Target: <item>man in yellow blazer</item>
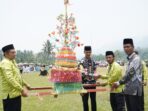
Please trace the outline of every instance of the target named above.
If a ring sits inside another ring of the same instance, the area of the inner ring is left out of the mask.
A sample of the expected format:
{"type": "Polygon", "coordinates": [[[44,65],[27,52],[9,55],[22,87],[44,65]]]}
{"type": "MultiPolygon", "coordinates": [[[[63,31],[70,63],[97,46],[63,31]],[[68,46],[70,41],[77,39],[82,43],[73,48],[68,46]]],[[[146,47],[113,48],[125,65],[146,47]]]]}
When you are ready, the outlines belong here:
{"type": "Polygon", "coordinates": [[[2,91],[3,107],[4,111],[21,111],[21,96],[26,97],[28,96],[28,91],[26,90],[31,88],[30,87],[21,77],[20,72],[15,61],[16,53],[15,49],[14,48],[13,44],[9,44],[11,45],[4,46],[2,49],[2,50],[4,54],[4,59],[1,61],[0,66],[0,75],[2,82],[2,91]]]}
{"type": "MultiPolygon", "coordinates": [[[[104,79],[106,79],[106,81],[102,83],[97,83],[101,86],[105,86],[108,85],[112,86],[112,82],[113,83],[116,81],[120,80],[122,77],[122,70],[121,66],[117,63],[115,61],[115,56],[113,52],[114,51],[107,51],[106,54],[106,59],[109,65],[108,68],[106,75],[100,75],[99,78],[104,79]]],[[[112,91],[111,89],[110,96],[110,102],[112,109],[112,111],[125,111],[125,103],[124,96],[122,92],[123,87],[121,84],[121,86],[114,90],[112,91]]]]}

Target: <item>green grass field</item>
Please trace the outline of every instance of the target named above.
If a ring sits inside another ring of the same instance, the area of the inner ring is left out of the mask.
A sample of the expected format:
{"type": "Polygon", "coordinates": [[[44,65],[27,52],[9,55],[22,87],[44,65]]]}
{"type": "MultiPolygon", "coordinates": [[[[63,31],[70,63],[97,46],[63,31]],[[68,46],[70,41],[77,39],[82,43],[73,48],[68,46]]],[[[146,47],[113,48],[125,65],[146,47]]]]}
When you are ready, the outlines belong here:
{"type": "MultiPolygon", "coordinates": [[[[58,98],[54,98],[53,96],[44,96],[42,101],[38,97],[34,97],[32,96],[27,98],[23,98],[22,105],[22,111],[82,111],[82,103],[81,96],[78,94],[66,94],[62,95],[59,95],[58,98]]],[[[47,77],[44,77],[38,76],[38,73],[31,73],[29,74],[23,74],[23,77],[31,86],[36,87],[43,86],[47,86],[52,85],[50,84],[47,77]]],[[[97,111],[111,111],[109,100],[109,92],[98,92],[97,95],[97,111]]],[[[148,88],[145,88],[145,106],[146,110],[144,111],[148,111],[148,96],[147,91],[148,93],[148,88]]],[[[101,74],[105,74],[105,70],[104,68],[100,68],[100,72],[101,74]]],[[[0,102],[0,111],[2,111],[2,102],[0,102]]],[[[1,89],[1,85],[0,84],[0,89],[1,89]]],[[[0,90],[0,95],[1,93],[1,91],[0,90]]],[[[1,100],[1,96],[0,98],[1,100]]]]}

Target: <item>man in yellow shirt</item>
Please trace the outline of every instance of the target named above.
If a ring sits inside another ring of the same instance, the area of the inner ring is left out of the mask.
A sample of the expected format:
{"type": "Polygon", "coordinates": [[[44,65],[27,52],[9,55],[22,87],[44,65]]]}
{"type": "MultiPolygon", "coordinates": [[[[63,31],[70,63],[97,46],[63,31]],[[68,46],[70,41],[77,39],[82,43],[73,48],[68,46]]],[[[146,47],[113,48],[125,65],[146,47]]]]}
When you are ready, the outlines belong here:
{"type": "MultiPolygon", "coordinates": [[[[142,79],[143,83],[142,90],[142,101],[141,105],[142,111],[145,111],[145,104],[144,91],[144,86],[148,85],[147,84],[148,76],[148,72],[146,64],[144,61],[140,61],[142,62],[142,79]]],[[[138,55],[140,53],[137,51],[134,52],[138,55]]]]}
{"type": "MultiPolygon", "coordinates": [[[[114,61],[114,59],[115,57],[113,52],[111,51],[107,51],[106,54],[106,59],[109,65],[108,68],[107,74],[105,75],[100,75],[99,78],[104,79],[108,80],[107,81],[103,83],[98,83],[101,85],[99,86],[104,86],[108,85],[112,86],[112,82],[113,83],[116,81],[120,80],[122,77],[122,69],[120,65],[114,61]]],[[[117,89],[110,92],[110,102],[112,109],[112,111],[125,111],[125,103],[124,96],[122,92],[122,90],[123,86],[118,87],[117,89]]]]}
{"type": "Polygon", "coordinates": [[[14,48],[13,43],[2,48],[2,50],[4,54],[4,58],[0,64],[0,75],[2,82],[2,91],[3,107],[4,111],[21,111],[21,96],[26,97],[28,96],[27,88],[28,90],[30,87],[21,77],[20,72],[15,61],[16,53],[16,52],[14,48]]]}
{"type": "Polygon", "coordinates": [[[142,104],[141,108],[142,106],[142,111],[146,110],[145,109],[144,105],[145,106],[144,90],[144,86],[148,85],[147,84],[148,76],[148,71],[146,65],[144,61],[142,61],[142,70],[143,78],[142,76],[143,80],[143,85],[142,89],[143,87],[142,96],[142,102],[141,106],[142,104]]]}
{"type": "Polygon", "coordinates": [[[142,67],[143,77],[143,85],[146,86],[147,85],[148,77],[148,69],[145,62],[143,61],[142,60],[143,69],[142,67]]]}

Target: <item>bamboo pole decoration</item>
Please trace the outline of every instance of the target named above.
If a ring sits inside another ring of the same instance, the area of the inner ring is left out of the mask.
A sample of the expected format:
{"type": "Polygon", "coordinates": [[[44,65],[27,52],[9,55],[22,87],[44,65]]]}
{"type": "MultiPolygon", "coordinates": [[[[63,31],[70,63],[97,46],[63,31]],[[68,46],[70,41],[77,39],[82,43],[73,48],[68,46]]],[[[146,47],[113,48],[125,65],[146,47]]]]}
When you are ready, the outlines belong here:
{"type": "Polygon", "coordinates": [[[105,88],[98,88],[96,89],[87,89],[87,93],[90,92],[88,93],[93,92],[103,92],[108,90],[105,88]]]}
{"type": "Polygon", "coordinates": [[[99,84],[83,84],[83,87],[95,87],[99,86],[99,84]]]}
{"type": "Polygon", "coordinates": [[[65,45],[67,45],[67,41],[68,35],[67,36],[68,32],[68,8],[69,0],[64,0],[65,10],[65,33],[64,31],[65,35],[64,33],[65,39],[65,45]]]}
{"type": "Polygon", "coordinates": [[[53,87],[51,86],[47,86],[49,87],[35,87],[29,89],[31,90],[42,90],[53,89],[53,87]]]}
{"type": "Polygon", "coordinates": [[[64,5],[68,4],[69,2],[69,0],[64,0],[64,5]]]}
{"type": "MultiPolygon", "coordinates": [[[[54,89],[54,87],[52,86],[49,86],[45,87],[35,87],[29,89],[31,90],[45,90],[54,89]]],[[[97,84],[83,84],[83,87],[97,87],[98,86],[99,88],[99,85],[97,84]]]]}
{"type": "MultiPolygon", "coordinates": [[[[110,90],[106,88],[98,88],[96,89],[83,89],[79,91],[67,92],[61,94],[79,94],[83,93],[86,94],[84,93],[97,92],[104,92],[110,90]]],[[[40,99],[41,96],[45,96],[52,95],[56,98],[58,95],[57,93],[48,91],[49,92],[43,92],[33,93],[29,93],[29,96],[38,96],[40,99]]]]}
{"type": "Polygon", "coordinates": [[[30,96],[44,96],[51,95],[56,96],[58,94],[51,92],[40,92],[36,93],[29,93],[30,96]]]}

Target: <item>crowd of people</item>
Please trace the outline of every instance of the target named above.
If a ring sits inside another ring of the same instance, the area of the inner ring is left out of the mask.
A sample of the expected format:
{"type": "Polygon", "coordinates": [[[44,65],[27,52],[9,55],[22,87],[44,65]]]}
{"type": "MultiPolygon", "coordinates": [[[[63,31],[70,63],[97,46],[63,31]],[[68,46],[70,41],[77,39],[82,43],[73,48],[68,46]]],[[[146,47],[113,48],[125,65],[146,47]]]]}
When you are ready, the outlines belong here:
{"type": "MultiPolygon", "coordinates": [[[[126,69],[125,74],[122,73],[122,68],[115,60],[115,55],[113,51],[106,51],[105,56],[108,66],[106,73],[106,75],[101,74],[98,72],[98,68],[95,60],[93,60],[92,56],[91,58],[92,50],[91,46],[85,46],[84,49],[84,53],[85,55],[80,62],[77,68],[81,71],[82,75],[82,83],[85,84],[96,84],[103,87],[109,85],[110,87],[110,103],[112,110],[113,111],[144,111],[144,87],[147,83],[147,69],[145,64],[140,58],[138,54],[139,53],[135,51],[134,44],[133,40],[131,38],[127,38],[123,40],[123,46],[124,50],[127,55],[127,61],[128,61],[126,69]],[[100,80],[101,79],[105,80],[105,82],[99,82],[100,80]]],[[[15,58],[16,54],[14,46],[12,44],[3,47],[2,50],[4,54],[4,59],[1,61],[0,66],[0,75],[2,79],[2,87],[3,107],[4,111],[21,111],[21,96],[25,97],[29,96],[27,90],[30,90],[30,85],[24,81],[21,77],[20,72],[20,70],[24,71],[22,66],[19,70],[16,61],[15,63],[15,58]]],[[[91,102],[91,111],[97,111],[97,109],[96,92],[92,92],[88,93],[81,93],[82,100],[83,104],[83,111],[89,111],[89,106],[88,101],[90,96],[91,102]]],[[[44,69],[46,68],[44,64],[40,69],[40,75],[48,75],[48,71],[44,69]]],[[[96,87],[82,87],[85,89],[96,89],[96,87]]]]}
{"type": "Polygon", "coordinates": [[[30,65],[26,64],[18,64],[18,67],[22,75],[24,73],[37,72],[41,71],[42,67],[46,68],[44,69],[48,71],[50,67],[51,66],[45,65],[38,65],[34,64],[30,65]]]}

